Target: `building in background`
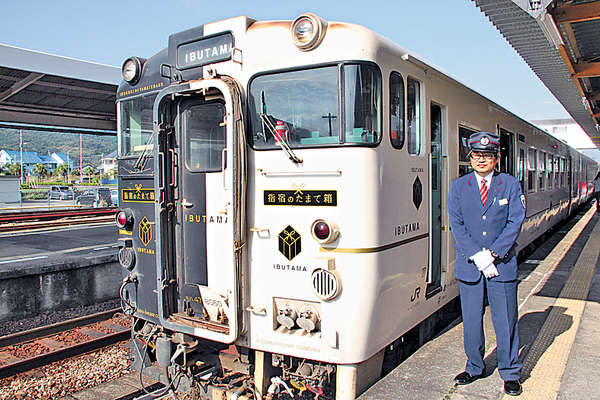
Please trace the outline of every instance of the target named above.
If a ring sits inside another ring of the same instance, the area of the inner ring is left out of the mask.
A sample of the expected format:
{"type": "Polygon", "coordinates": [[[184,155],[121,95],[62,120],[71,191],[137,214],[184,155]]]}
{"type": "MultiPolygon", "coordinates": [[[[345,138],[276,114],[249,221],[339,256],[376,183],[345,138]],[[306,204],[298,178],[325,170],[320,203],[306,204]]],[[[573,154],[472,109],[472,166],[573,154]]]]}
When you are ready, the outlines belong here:
{"type": "Polygon", "coordinates": [[[575,148],[584,154],[600,163],[600,151],[593,143],[589,137],[577,123],[572,119],[550,119],[546,120],[542,120],[530,121],[535,125],[547,132],[553,136],[575,148]]]}

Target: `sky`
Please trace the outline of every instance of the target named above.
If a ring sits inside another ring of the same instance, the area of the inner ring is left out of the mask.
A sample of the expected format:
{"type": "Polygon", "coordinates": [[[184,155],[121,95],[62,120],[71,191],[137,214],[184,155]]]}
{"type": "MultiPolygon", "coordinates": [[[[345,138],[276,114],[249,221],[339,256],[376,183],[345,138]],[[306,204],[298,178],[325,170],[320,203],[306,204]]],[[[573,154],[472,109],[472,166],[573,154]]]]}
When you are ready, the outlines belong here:
{"type": "Polygon", "coordinates": [[[119,0],[88,1],[82,0],[21,0],[2,3],[4,17],[0,26],[0,42],[13,46],[120,67],[128,56],[149,57],[168,46],[168,35],[209,22],[240,15],[262,20],[285,19],[292,20],[304,12],[312,12],[329,21],[342,21],[360,24],[384,36],[435,65],[455,78],[524,119],[533,120],[571,118],[566,111],[479,9],[472,0],[318,0],[293,1],[289,0],[234,0],[224,1],[184,0],[157,1],[119,0]]]}

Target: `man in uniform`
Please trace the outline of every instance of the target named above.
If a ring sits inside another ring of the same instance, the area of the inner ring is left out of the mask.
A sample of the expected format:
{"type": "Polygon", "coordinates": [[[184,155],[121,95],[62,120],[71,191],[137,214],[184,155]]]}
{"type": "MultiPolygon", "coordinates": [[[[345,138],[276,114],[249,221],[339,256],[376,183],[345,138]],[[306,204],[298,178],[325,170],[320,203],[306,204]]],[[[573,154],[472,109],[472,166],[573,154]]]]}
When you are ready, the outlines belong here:
{"type": "Polygon", "coordinates": [[[471,135],[468,140],[470,162],[474,171],[456,179],[451,183],[448,202],[451,229],[455,239],[456,257],[454,273],[459,282],[464,334],[464,347],[467,357],[466,370],[455,377],[455,384],[466,385],[482,377],[485,369],[483,357],[485,348],[483,327],[484,295],[486,291],[497,340],[498,371],[504,382],[504,392],[510,395],[518,395],[523,391],[519,381],[522,364],[518,357],[519,348],[518,329],[516,240],[520,232],[525,215],[525,200],[518,180],[513,176],[495,171],[495,167],[499,161],[499,135],[487,132],[478,132],[471,135]]]}

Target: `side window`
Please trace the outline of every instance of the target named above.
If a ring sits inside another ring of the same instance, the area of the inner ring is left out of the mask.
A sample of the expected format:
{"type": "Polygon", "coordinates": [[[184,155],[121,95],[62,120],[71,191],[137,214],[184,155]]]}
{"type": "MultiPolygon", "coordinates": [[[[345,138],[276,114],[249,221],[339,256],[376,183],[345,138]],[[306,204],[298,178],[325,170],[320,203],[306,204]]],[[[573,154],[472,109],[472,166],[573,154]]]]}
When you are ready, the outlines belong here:
{"type": "Polygon", "coordinates": [[[546,171],[545,173],[547,160],[546,157],[546,153],[542,151],[540,151],[539,170],[539,187],[538,185],[539,190],[545,190],[545,179],[546,171]]]}
{"type": "Polygon", "coordinates": [[[459,177],[468,173],[472,170],[468,154],[469,154],[468,141],[469,136],[476,131],[470,129],[459,126],[458,131],[459,129],[459,177]]]}
{"type": "Polygon", "coordinates": [[[551,154],[548,155],[547,170],[547,181],[548,187],[550,190],[553,186],[553,181],[554,177],[553,176],[554,156],[551,154]]]}
{"type": "Polygon", "coordinates": [[[522,190],[522,191],[526,191],[524,190],[525,182],[525,173],[524,175],[525,167],[525,150],[521,148],[519,151],[518,173],[518,178],[520,182],[522,190]]]}
{"type": "Polygon", "coordinates": [[[421,138],[420,134],[421,129],[420,112],[420,83],[414,79],[409,77],[407,80],[407,117],[408,129],[407,127],[408,135],[408,152],[415,155],[419,154],[421,150],[421,138]]]}
{"type": "Polygon", "coordinates": [[[405,140],[404,116],[405,112],[404,105],[404,82],[402,76],[396,72],[392,72],[390,76],[390,139],[393,147],[399,149],[403,148],[405,140]]]}
{"type": "Polygon", "coordinates": [[[554,183],[555,188],[559,188],[559,181],[560,177],[559,162],[560,158],[557,156],[555,156],[554,161],[554,173],[555,185],[554,183]]]}
{"type": "Polygon", "coordinates": [[[529,147],[528,152],[528,187],[527,189],[529,193],[535,191],[536,180],[535,178],[537,167],[537,150],[529,147]]]}

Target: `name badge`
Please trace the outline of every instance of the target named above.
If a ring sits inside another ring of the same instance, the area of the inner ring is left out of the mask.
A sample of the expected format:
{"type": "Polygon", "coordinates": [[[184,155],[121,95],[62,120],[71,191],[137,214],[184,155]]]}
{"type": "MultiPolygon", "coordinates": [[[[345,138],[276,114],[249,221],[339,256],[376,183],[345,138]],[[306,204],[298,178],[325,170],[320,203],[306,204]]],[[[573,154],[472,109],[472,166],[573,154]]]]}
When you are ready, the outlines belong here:
{"type": "Polygon", "coordinates": [[[500,199],[498,204],[501,206],[509,204],[508,203],[508,199],[504,198],[505,199],[500,199]]]}

